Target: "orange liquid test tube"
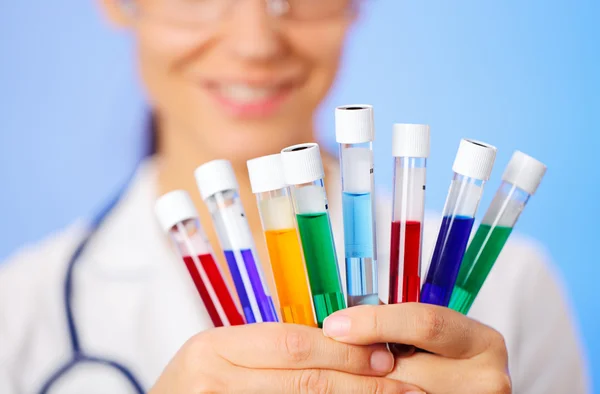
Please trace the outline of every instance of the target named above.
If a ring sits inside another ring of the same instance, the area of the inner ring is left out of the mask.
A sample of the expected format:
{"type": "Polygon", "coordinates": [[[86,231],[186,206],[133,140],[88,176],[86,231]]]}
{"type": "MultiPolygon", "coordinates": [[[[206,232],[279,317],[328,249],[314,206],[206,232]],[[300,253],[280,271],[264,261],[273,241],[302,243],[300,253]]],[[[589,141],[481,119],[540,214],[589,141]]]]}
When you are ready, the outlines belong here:
{"type": "Polygon", "coordinates": [[[262,157],[248,161],[248,167],[253,191],[256,195],[260,214],[280,305],[280,311],[283,322],[299,324],[317,328],[304,260],[293,212],[292,203],[282,174],[279,154],[262,157]]]}

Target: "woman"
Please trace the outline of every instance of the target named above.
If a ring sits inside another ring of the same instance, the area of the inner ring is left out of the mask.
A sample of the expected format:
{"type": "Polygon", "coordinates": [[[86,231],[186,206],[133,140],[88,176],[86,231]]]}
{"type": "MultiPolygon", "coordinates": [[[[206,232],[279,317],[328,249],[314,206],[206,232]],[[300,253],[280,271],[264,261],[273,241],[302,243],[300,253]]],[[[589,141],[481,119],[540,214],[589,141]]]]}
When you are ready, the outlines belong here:
{"type": "MultiPolygon", "coordinates": [[[[321,330],[286,324],[264,324],[214,329],[180,262],[174,257],[151,212],[157,196],[174,189],[185,189],[193,196],[212,245],[220,256],[209,214],[198,196],[192,174],[197,165],[222,157],[232,162],[241,187],[241,194],[263,263],[268,261],[253,197],[248,182],[245,160],[279,151],[282,147],[314,140],[313,114],[334,82],[346,33],[356,16],[356,4],[351,0],[103,0],[103,7],[111,21],[132,31],[136,39],[140,71],[155,119],[156,154],[142,164],[122,195],[98,219],[97,228],[88,239],[84,224],[77,224],[11,259],[0,267],[0,362],[0,393],[40,392],[113,393],[149,390],[152,394],[226,392],[275,393],[510,393],[584,393],[586,388],[580,353],[562,297],[544,261],[529,243],[512,241],[496,266],[469,318],[440,307],[415,304],[351,308],[330,316],[321,330]],[[426,351],[414,352],[414,348],[395,346],[392,354],[381,343],[410,344],[426,351]]],[[[328,187],[336,235],[340,235],[339,186],[335,159],[325,156],[328,187]]],[[[425,256],[434,241],[435,224],[425,229],[425,256]]],[[[382,213],[379,232],[389,235],[389,213],[382,213]]]]}

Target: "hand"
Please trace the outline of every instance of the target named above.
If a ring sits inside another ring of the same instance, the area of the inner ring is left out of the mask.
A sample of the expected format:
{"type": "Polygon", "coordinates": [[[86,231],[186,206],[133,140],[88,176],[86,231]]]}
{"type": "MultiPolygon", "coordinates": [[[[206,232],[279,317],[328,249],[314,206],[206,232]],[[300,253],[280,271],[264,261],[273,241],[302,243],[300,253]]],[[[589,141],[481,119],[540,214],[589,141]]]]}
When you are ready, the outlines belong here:
{"type": "Polygon", "coordinates": [[[217,328],[203,332],[190,339],[179,351],[163,372],[150,394],[253,393],[267,394],[272,393],[299,394],[358,393],[397,394],[413,392],[415,388],[385,376],[393,369],[394,358],[384,345],[357,346],[340,343],[325,337],[319,329],[290,324],[265,323],[241,326],[217,328]]]}
{"type": "Polygon", "coordinates": [[[512,392],[510,378],[508,372],[508,360],[507,351],[503,337],[493,329],[447,308],[425,304],[408,303],[392,305],[372,306],[359,306],[334,313],[324,321],[324,334],[340,342],[349,344],[366,345],[377,343],[392,343],[412,345],[427,352],[412,352],[396,358],[395,368],[387,377],[417,386],[429,394],[471,393],[484,394],[489,393],[508,394],[512,392]]]}

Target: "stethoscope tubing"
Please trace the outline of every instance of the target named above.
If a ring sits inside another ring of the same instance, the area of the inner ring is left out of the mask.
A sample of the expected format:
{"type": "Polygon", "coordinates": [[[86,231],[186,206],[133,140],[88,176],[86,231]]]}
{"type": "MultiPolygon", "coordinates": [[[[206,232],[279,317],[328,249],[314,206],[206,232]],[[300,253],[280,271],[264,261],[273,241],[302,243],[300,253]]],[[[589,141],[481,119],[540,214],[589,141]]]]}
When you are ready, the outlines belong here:
{"type": "Polygon", "coordinates": [[[47,394],[54,384],[62,377],[78,364],[83,363],[99,364],[114,369],[123,375],[135,390],[139,394],[144,394],[145,392],[139,381],[130,370],[118,362],[86,355],[81,347],[77,328],[72,306],[74,281],[74,271],[77,264],[80,260],[88,245],[105,220],[122,199],[126,189],[130,183],[131,178],[126,183],[124,188],[118,192],[114,198],[96,215],[91,222],[87,233],[75,250],[68,263],[64,281],[64,306],[66,321],[67,319],[68,332],[72,355],[70,360],[60,367],[57,371],[52,374],[39,391],[40,394],[47,394]]]}

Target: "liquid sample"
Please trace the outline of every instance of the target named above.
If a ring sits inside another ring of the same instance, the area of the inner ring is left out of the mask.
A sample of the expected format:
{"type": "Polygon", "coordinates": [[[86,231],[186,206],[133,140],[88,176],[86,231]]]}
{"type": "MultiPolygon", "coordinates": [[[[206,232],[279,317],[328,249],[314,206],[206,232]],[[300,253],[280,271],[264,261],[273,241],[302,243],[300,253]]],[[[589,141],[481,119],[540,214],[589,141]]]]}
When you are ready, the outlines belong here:
{"type": "Polygon", "coordinates": [[[255,323],[256,321],[247,292],[236,261],[234,253],[231,251],[224,251],[224,252],[230,271],[240,302],[245,319],[248,324],[255,323]]]}
{"type": "Polygon", "coordinates": [[[456,280],[474,222],[474,218],[461,216],[446,216],[443,219],[426,280],[421,293],[421,302],[443,306],[447,306],[456,280]]]}
{"type": "Polygon", "coordinates": [[[493,227],[487,224],[481,224],[478,229],[466,252],[461,266],[456,284],[450,302],[450,308],[462,313],[467,314],[500,253],[509,237],[513,228],[498,226],[493,227]]]}
{"type": "Polygon", "coordinates": [[[270,230],[265,232],[267,246],[279,298],[281,315],[284,322],[317,327],[313,313],[311,298],[301,249],[296,229],[292,229],[270,230]]]}
{"type": "Polygon", "coordinates": [[[237,266],[237,260],[234,252],[226,250],[224,253],[231,270],[245,316],[248,323],[254,323],[258,321],[269,322],[276,322],[277,318],[274,306],[271,297],[266,294],[261,277],[254,259],[252,250],[246,249],[239,252],[246,268],[252,289],[257,302],[261,317],[261,319],[257,319],[252,309],[249,297],[245,288],[241,275],[237,266]],[[232,267],[235,266],[235,275],[232,267]]]}
{"type": "MultiPolygon", "coordinates": [[[[211,283],[213,288],[228,319],[230,325],[240,325],[244,324],[244,320],[238,309],[226,283],[222,275],[211,254],[199,255],[198,259],[211,283]]],[[[225,325],[218,313],[217,308],[211,298],[207,289],[202,280],[199,270],[191,256],[185,256],[183,259],[190,275],[215,327],[220,327],[225,325]]]]}
{"type": "Polygon", "coordinates": [[[372,227],[373,223],[371,193],[365,193],[357,194],[343,192],[343,216],[344,222],[345,252],[346,258],[373,258],[373,231],[372,227]]]}
{"type": "Polygon", "coordinates": [[[392,304],[403,302],[419,302],[420,298],[420,289],[421,285],[420,270],[421,223],[416,221],[407,221],[403,227],[400,221],[392,221],[391,240],[390,269],[390,284],[389,303],[392,304]],[[403,268],[402,277],[399,272],[401,232],[404,226],[404,245],[403,268]],[[401,284],[402,294],[398,292],[401,284]]]}
{"type": "Polygon", "coordinates": [[[333,238],[331,233],[328,214],[324,212],[311,214],[297,214],[297,220],[310,283],[318,326],[321,327],[325,318],[337,310],[344,309],[346,305],[340,281],[333,238]]]}
{"type": "Polygon", "coordinates": [[[378,305],[379,301],[377,291],[377,266],[374,251],[373,218],[371,193],[350,193],[344,192],[342,196],[343,200],[343,215],[345,246],[346,275],[349,306],[368,304],[378,305]]]}

